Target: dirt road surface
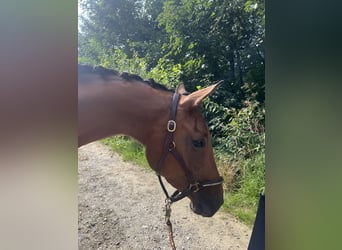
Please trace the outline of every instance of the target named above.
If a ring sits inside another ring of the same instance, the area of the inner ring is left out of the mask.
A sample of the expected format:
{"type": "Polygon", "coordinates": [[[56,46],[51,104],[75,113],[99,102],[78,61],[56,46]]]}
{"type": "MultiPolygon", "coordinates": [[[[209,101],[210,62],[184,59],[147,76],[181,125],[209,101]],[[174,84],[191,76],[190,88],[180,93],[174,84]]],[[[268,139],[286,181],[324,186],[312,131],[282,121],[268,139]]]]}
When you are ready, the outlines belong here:
{"type": "MultiPolygon", "coordinates": [[[[78,229],[80,250],[100,249],[136,249],[140,250],[165,249],[170,249],[167,227],[164,222],[164,196],[155,174],[131,163],[123,162],[120,156],[113,152],[106,146],[98,142],[93,142],[78,149],[78,174],[79,224],[78,229]]],[[[251,233],[251,228],[239,222],[233,217],[228,214],[219,211],[212,218],[204,218],[193,213],[189,207],[189,199],[186,198],[172,205],[171,223],[173,223],[174,239],[177,249],[219,250],[224,249],[230,250],[247,249],[251,233]]],[[[167,186],[170,192],[174,190],[171,186],[167,186]]]]}

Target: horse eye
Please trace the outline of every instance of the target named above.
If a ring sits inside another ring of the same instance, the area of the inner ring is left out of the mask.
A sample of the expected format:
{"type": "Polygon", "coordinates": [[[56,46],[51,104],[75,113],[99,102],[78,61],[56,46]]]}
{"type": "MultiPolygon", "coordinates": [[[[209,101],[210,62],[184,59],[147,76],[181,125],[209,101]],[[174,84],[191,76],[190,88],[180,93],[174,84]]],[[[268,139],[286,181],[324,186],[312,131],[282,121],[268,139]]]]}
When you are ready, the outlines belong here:
{"type": "Polygon", "coordinates": [[[192,140],[192,143],[195,148],[203,148],[205,145],[205,139],[200,139],[198,140],[192,140]]]}

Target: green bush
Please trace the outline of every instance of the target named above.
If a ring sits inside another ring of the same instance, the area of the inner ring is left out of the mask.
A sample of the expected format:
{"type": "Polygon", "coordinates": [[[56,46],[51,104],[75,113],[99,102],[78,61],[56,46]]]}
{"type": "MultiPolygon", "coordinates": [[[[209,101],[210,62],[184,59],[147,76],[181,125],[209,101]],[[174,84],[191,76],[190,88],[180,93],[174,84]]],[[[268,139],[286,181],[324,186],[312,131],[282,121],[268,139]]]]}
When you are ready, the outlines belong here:
{"type": "MultiPolygon", "coordinates": [[[[203,111],[213,138],[213,145],[218,167],[221,174],[225,180],[225,200],[224,207],[230,212],[246,223],[253,224],[254,220],[260,193],[264,193],[265,187],[265,110],[263,105],[256,101],[256,97],[250,89],[245,89],[249,96],[242,104],[240,108],[228,108],[210,99],[205,100],[203,111]]],[[[254,85],[246,85],[247,88],[253,86],[254,85]]]]}
{"type": "Polygon", "coordinates": [[[256,154],[263,152],[265,147],[265,141],[264,116],[265,112],[264,108],[260,107],[258,102],[245,101],[245,107],[239,110],[231,109],[233,110],[227,110],[229,119],[227,124],[221,124],[221,130],[223,137],[216,138],[221,148],[232,156],[234,160],[247,159],[251,158],[256,154]]]}

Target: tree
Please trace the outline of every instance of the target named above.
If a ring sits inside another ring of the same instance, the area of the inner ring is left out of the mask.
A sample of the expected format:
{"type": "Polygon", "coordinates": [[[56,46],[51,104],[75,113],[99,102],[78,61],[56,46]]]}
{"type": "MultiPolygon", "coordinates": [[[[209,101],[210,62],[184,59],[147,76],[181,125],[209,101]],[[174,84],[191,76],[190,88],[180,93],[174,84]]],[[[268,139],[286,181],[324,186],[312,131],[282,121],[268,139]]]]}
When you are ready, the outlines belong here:
{"type": "Polygon", "coordinates": [[[244,100],[250,98],[250,93],[242,88],[247,83],[253,86],[253,93],[257,91],[257,101],[264,103],[264,25],[264,3],[260,0],[115,0],[82,0],[82,4],[86,14],[83,18],[82,31],[79,36],[79,55],[95,59],[113,53],[119,49],[129,58],[144,58],[146,69],[159,79],[174,81],[175,77],[184,82],[189,91],[193,91],[199,86],[203,86],[224,79],[225,83],[216,97],[216,101],[230,107],[241,108],[244,100]],[[172,75],[171,79],[164,75],[172,75]]]}
{"type": "Polygon", "coordinates": [[[130,0],[100,0],[96,1],[90,0],[83,0],[81,3],[85,13],[82,18],[83,25],[81,27],[82,31],[79,35],[80,40],[79,45],[79,54],[82,56],[94,56],[89,53],[89,43],[84,43],[85,37],[90,41],[96,41],[104,49],[108,51],[118,49],[122,50],[131,59],[136,51],[140,57],[149,57],[150,68],[155,66],[159,57],[158,53],[161,49],[164,37],[156,22],[156,18],[158,14],[162,9],[162,0],[148,0],[144,1],[130,0]]]}
{"type": "MultiPolygon", "coordinates": [[[[255,82],[261,92],[263,92],[264,80],[264,66],[263,51],[264,30],[262,24],[262,15],[263,11],[257,12],[257,5],[241,0],[221,0],[217,1],[197,0],[168,0],[164,5],[164,10],[159,17],[159,23],[164,26],[170,38],[170,42],[163,47],[168,49],[166,56],[172,61],[181,62],[183,71],[182,80],[188,83],[190,89],[194,89],[198,85],[205,84],[223,79],[225,80],[224,89],[225,90],[220,99],[221,102],[225,99],[229,106],[233,105],[238,106],[245,97],[245,93],[241,89],[245,82],[255,82]]],[[[263,93],[259,101],[264,101],[263,93]]],[[[260,9],[264,7],[260,5],[260,9]]]]}

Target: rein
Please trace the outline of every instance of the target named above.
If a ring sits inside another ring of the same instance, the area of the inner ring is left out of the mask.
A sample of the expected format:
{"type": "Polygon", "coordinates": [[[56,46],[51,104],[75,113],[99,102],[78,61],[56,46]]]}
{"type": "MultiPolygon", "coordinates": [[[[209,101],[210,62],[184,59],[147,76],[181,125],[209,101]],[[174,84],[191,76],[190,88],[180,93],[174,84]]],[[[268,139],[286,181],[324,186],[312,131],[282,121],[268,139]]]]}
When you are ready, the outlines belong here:
{"type": "Polygon", "coordinates": [[[177,93],[173,93],[172,99],[170,117],[167,123],[167,133],[163,148],[162,154],[157,165],[156,171],[158,178],[159,182],[166,197],[165,204],[165,220],[167,225],[169,229],[169,234],[170,242],[172,249],[176,250],[173,238],[172,225],[170,220],[171,212],[171,204],[184,198],[190,194],[195,193],[204,188],[207,187],[219,185],[223,183],[223,179],[221,176],[218,180],[210,181],[204,181],[202,182],[196,181],[192,174],[186,166],[186,164],[183,158],[176,149],[176,144],[173,139],[173,135],[177,128],[176,119],[177,108],[181,95],[177,93]],[[163,164],[166,158],[170,152],[177,161],[181,167],[185,174],[190,184],[185,190],[181,191],[177,190],[170,196],[168,193],[160,175],[163,164]]]}

